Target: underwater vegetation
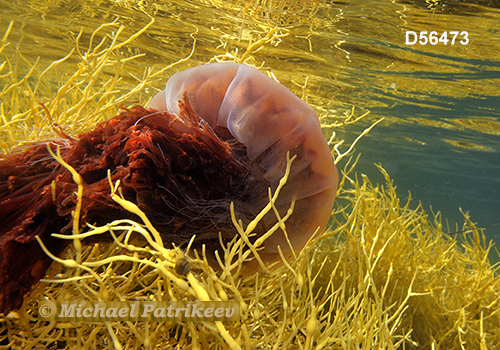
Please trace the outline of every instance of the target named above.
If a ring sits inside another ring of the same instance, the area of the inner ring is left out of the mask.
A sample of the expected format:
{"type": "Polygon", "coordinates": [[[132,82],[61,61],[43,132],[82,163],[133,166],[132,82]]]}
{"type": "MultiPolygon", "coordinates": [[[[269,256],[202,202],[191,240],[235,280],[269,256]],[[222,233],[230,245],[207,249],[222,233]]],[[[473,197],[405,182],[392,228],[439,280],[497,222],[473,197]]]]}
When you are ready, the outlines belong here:
{"type": "MultiPolygon", "coordinates": [[[[444,235],[439,214],[428,214],[420,207],[411,210],[409,202],[402,204],[387,173],[384,184],[372,184],[366,176],[354,174],[356,159],[347,160],[342,168],[335,206],[327,229],[298,252],[292,251],[277,264],[256,263],[255,273],[244,273],[245,262],[257,260],[266,241],[253,236],[267,214],[273,214],[292,177],[294,162],[290,157],[284,164],[285,170],[268,196],[266,205],[246,222],[238,217],[237,206],[229,206],[230,222],[237,234],[224,242],[213,263],[206,250],[192,251],[192,243],[183,248],[165,244],[151,217],[127,196],[127,181],[105,174],[103,183],[109,203],[120,209],[121,216],[85,227],[73,224],[84,216],[85,198],[73,195],[85,191],[83,182],[75,181],[84,169],[64,165],[55,146],[46,160],[74,172],[67,176],[68,199],[76,202],[71,232],[54,232],[51,238],[70,242],[60,256],[47,245],[45,239],[37,240],[44,253],[54,261],[44,278],[26,298],[18,310],[0,316],[0,348],[54,348],[137,349],[141,348],[224,349],[282,348],[287,349],[493,349],[500,347],[500,282],[498,266],[490,264],[487,257],[492,246],[465,213],[464,232],[457,236],[444,235]],[[241,322],[120,322],[66,323],[37,321],[36,300],[236,300],[242,309],[241,322]],[[83,239],[92,239],[99,243],[82,247],[83,239]]],[[[77,71],[61,82],[56,91],[44,83],[45,69],[36,86],[27,79],[11,80],[12,76],[3,76],[6,99],[2,103],[2,144],[7,158],[12,146],[55,138],[54,122],[69,135],[77,134],[82,125],[111,120],[120,104],[132,100],[146,84],[160,84],[158,72],[148,71],[135,88],[120,92],[118,73],[126,63],[115,48],[129,43],[148,28],[120,42],[120,27],[115,23],[97,30],[92,37],[98,43],[82,55],[77,71]],[[42,126],[35,136],[27,126],[37,122],[42,126]],[[52,122],[48,121],[39,101],[46,103],[52,122]],[[98,35],[111,27],[115,34],[98,35]]],[[[360,119],[351,116],[319,119],[336,164],[348,158],[354,145],[341,152],[342,143],[332,131],[360,119]]],[[[278,227],[288,227],[287,215],[278,218],[278,227]]],[[[275,235],[268,228],[262,237],[275,235]]],[[[1,67],[15,66],[10,62],[1,67]]]]}

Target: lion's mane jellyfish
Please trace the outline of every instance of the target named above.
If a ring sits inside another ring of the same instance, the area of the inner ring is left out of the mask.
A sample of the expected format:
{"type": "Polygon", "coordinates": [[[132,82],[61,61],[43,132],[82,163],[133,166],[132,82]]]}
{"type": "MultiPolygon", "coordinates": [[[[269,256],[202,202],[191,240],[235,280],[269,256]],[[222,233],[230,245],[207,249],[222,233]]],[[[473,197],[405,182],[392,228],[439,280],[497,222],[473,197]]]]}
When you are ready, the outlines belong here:
{"type": "MultiPolygon", "coordinates": [[[[236,216],[245,223],[251,221],[268,202],[268,188],[275,190],[286,169],[286,153],[297,156],[292,164],[290,176],[278,199],[277,208],[282,217],[295,199],[294,212],[285,223],[288,237],[295,251],[302,248],[311,235],[324,229],[330,217],[338,182],[338,175],[316,114],[311,107],[284,87],[256,69],[238,63],[215,63],[192,68],[173,75],[168,81],[165,89],[153,98],[147,109],[139,106],[124,110],[121,114],[100,124],[92,131],[81,134],[75,139],[63,138],[46,143],[37,143],[21,150],[0,156],[0,313],[20,308],[24,296],[45,273],[52,261],[40,248],[34,236],[38,235],[53,254],[61,254],[68,242],[51,236],[55,232],[70,233],[73,221],[71,213],[76,207],[76,186],[69,171],[51,156],[47,147],[60,148],[62,158],[80,174],[84,182],[81,216],[81,223],[102,224],[124,217],[137,218],[125,211],[111,199],[107,174],[109,169],[113,181],[121,180],[121,188],[125,198],[138,204],[161,234],[166,244],[173,243],[183,247],[196,233],[195,246],[205,244],[210,252],[220,247],[219,232],[225,242],[231,240],[236,233],[230,217],[230,204],[234,204],[236,216]]],[[[278,230],[265,243],[265,248],[260,252],[263,260],[273,261],[278,257],[278,244],[284,252],[291,252],[283,231],[278,230]]],[[[273,211],[267,215],[256,229],[254,238],[264,233],[278,221],[273,211]]]]}
{"type": "MultiPolygon", "coordinates": [[[[330,216],[338,183],[338,175],[327,144],[323,136],[317,115],[311,107],[281,84],[268,77],[257,69],[239,63],[214,63],[191,68],[173,75],[168,81],[165,89],[154,97],[149,106],[154,109],[167,111],[175,114],[179,113],[179,102],[185,94],[196,114],[205,121],[220,139],[244,151],[238,153],[238,161],[248,165],[253,175],[259,178],[258,194],[247,204],[258,211],[268,202],[267,187],[275,189],[285,171],[287,153],[298,156],[292,165],[290,177],[279,198],[278,209],[283,217],[292,200],[296,200],[294,212],[285,224],[290,241],[295,249],[300,249],[317,229],[324,230],[330,216]]],[[[282,232],[277,232],[266,241],[264,254],[276,254],[278,244],[284,252],[289,251],[289,246],[282,232]]],[[[264,230],[277,221],[275,215],[267,215],[264,230]]]]}

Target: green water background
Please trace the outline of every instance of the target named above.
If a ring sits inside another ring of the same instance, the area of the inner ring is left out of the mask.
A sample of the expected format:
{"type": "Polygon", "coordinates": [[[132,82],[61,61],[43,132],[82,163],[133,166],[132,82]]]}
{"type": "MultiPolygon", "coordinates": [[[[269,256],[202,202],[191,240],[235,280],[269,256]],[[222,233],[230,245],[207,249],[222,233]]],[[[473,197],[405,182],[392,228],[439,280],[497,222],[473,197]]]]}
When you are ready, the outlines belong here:
{"type": "MultiPolygon", "coordinates": [[[[290,80],[303,83],[308,76],[307,92],[309,101],[320,115],[348,113],[354,105],[358,115],[369,110],[371,114],[364,122],[338,130],[338,136],[349,142],[380,116],[386,119],[355,147],[362,155],[356,170],[366,174],[375,183],[384,181],[373,163],[380,163],[388,171],[398,188],[399,195],[403,201],[412,193],[414,208],[420,201],[426,210],[440,211],[450,224],[450,231],[461,230],[463,220],[459,208],[470,212],[472,219],[482,227],[500,222],[500,8],[498,1],[236,1],[166,1],[162,2],[132,1],[21,1],[13,2],[1,0],[0,32],[4,32],[10,20],[14,20],[15,26],[9,39],[28,63],[40,58],[39,64],[42,68],[68,54],[79,31],[83,27],[82,41],[87,40],[94,29],[100,25],[118,19],[130,34],[148,23],[151,15],[157,21],[146,33],[124,49],[124,55],[146,54],[124,74],[124,83],[134,81],[130,74],[140,75],[147,66],[163,66],[189,55],[196,37],[196,48],[190,60],[165,73],[165,80],[175,71],[206,62],[212,57],[236,49],[243,52],[250,37],[260,38],[272,27],[284,28],[290,35],[255,54],[256,64],[263,63],[273,71],[279,80],[299,95],[300,91],[290,80]],[[405,45],[406,30],[418,31],[468,31],[468,45],[405,45]]],[[[486,228],[486,235],[500,244],[500,226],[486,228]]],[[[151,94],[146,87],[144,94],[151,94]]]]}

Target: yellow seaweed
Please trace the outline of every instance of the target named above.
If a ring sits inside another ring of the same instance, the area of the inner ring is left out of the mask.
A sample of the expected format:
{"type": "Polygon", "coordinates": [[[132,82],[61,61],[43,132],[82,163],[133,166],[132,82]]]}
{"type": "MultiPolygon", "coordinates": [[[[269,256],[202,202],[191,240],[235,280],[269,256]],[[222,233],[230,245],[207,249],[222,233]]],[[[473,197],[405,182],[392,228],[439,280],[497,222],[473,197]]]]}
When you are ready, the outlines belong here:
{"type": "MultiPolygon", "coordinates": [[[[444,235],[439,214],[429,216],[421,207],[410,209],[410,201],[402,204],[387,173],[380,168],[385,177],[384,185],[373,185],[365,175],[353,176],[356,161],[349,160],[345,166],[338,194],[344,206],[337,205],[333,214],[331,227],[299,253],[280,264],[265,267],[251,275],[241,274],[243,260],[258,256],[258,244],[252,245],[248,239],[257,220],[244,228],[234,215],[236,238],[219,253],[220,271],[209,265],[204,253],[165,247],[154,227],[137,207],[120,196],[119,183],[110,183],[110,192],[117,203],[140,216],[142,222],[118,220],[101,227],[88,226],[87,230],[57,237],[75,242],[92,235],[111,234],[115,243],[80,247],[73,244],[61,258],[51,256],[55,261],[45,278],[26,299],[21,309],[8,315],[0,315],[0,348],[49,348],[144,349],[163,348],[201,349],[267,348],[278,349],[494,349],[500,347],[500,281],[498,265],[493,265],[486,259],[492,246],[464,213],[464,231],[459,237],[444,235]],[[85,323],[42,322],[36,319],[36,300],[236,300],[241,304],[242,322],[213,323],[175,322],[107,322],[85,323]],[[180,259],[187,259],[192,269],[185,275],[179,275],[174,267],[180,259]],[[139,235],[146,242],[139,245],[135,240],[139,235]]],[[[158,73],[148,70],[135,87],[128,91],[119,88],[119,71],[131,58],[124,59],[113,49],[134,38],[120,39],[120,23],[114,22],[96,29],[95,35],[110,28],[117,30],[113,37],[106,36],[84,54],[75,49],[81,60],[78,70],[53,91],[43,81],[50,72],[50,67],[42,71],[35,85],[29,85],[27,77],[35,73],[34,67],[16,81],[10,73],[2,74],[6,99],[1,105],[2,121],[0,128],[3,151],[26,142],[55,136],[49,120],[44,119],[40,101],[50,101],[49,109],[53,119],[71,133],[82,131],[77,122],[95,123],[115,115],[118,106],[158,79],[158,73]],[[102,76],[104,69],[114,72],[113,79],[104,83],[102,76]],[[35,135],[28,126],[34,121],[40,122],[41,128],[35,135]]],[[[357,121],[353,112],[344,118],[322,118],[322,124],[337,162],[353,153],[353,144],[341,152],[342,140],[336,140],[333,129],[357,121]]],[[[15,66],[0,58],[2,72],[15,66]]],[[[257,47],[248,44],[249,51],[240,57],[248,58],[257,47]]],[[[7,46],[8,27],[0,51],[7,46]]],[[[266,210],[273,210],[274,193],[266,210]]],[[[285,216],[278,225],[287,225],[285,216]]]]}

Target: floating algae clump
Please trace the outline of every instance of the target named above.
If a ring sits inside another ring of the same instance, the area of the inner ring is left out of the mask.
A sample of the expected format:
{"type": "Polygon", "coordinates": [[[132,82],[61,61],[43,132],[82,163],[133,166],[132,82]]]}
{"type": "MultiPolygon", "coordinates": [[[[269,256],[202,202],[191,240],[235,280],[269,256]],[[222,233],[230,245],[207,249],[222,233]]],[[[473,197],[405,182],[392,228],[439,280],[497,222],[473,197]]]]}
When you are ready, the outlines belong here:
{"type": "MultiPolygon", "coordinates": [[[[443,234],[439,216],[429,218],[421,208],[411,210],[408,203],[401,205],[392,183],[386,173],[386,184],[373,186],[364,175],[360,180],[352,175],[354,165],[347,162],[338,193],[345,206],[337,206],[333,214],[334,225],[299,253],[278,265],[261,267],[253,274],[241,274],[243,260],[256,257],[262,240],[250,244],[251,226],[258,224],[259,216],[250,225],[243,225],[234,215],[233,222],[238,236],[219,252],[219,268],[209,265],[204,255],[164,246],[156,229],[136,206],[120,197],[119,182],[110,182],[110,192],[117,204],[138,215],[137,221],[123,218],[98,227],[91,226],[81,232],[76,224],[72,234],[57,236],[73,242],[61,258],[57,258],[45,278],[27,298],[19,311],[0,316],[0,348],[44,348],[148,349],[157,348],[208,349],[266,348],[329,349],[495,349],[500,347],[500,280],[497,267],[490,264],[486,257],[491,247],[466,216],[466,231],[461,240],[443,234]],[[49,322],[37,320],[37,300],[233,300],[241,304],[241,322],[80,322],[49,322]],[[79,240],[91,236],[112,236],[114,243],[82,247],[79,240]]],[[[54,93],[49,108],[54,120],[66,127],[75,119],[85,120],[89,110],[103,109],[89,120],[111,117],[113,108],[135,95],[118,93],[115,86],[104,94],[106,83],[98,84],[102,70],[112,68],[105,66],[89,75],[82,64],[74,79],[54,93]],[[70,107],[78,101],[87,101],[75,109],[70,107]]],[[[26,100],[32,105],[23,107],[5,100],[1,127],[3,146],[6,151],[22,139],[37,139],[38,135],[30,135],[32,119],[42,111],[28,92],[26,100]]],[[[115,68],[114,50],[104,49],[84,54],[90,68],[97,62],[107,62],[115,68]]],[[[330,142],[339,161],[345,154],[338,151],[341,143],[332,136],[330,142]]],[[[274,191],[265,210],[273,210],[273,204],[279,197],[279,191],[274,191]]],[[[51,124],[40,117],[40,123],[46,123],[46,135],[51,136],[51,124]]],[[[337,119],[337,128],[352,121],[337,119]]],[[[4,96],[18,95],[17,89],[10,89],[4,96]]],[[[3,91],[7,91],[15,82],[9,82],[3,91]]],[[[115,36],[111,45],[120,45],[115,36]]],[[[331,124],[323,126],[327,135],[331,124]]],[[[19,86],[29,86],[26,79],[19,86]]],[[[137,86],[145,86],[147,78],[137,86]]],[[[280,223],[286,225],[285,216],[280,223]]]]}

